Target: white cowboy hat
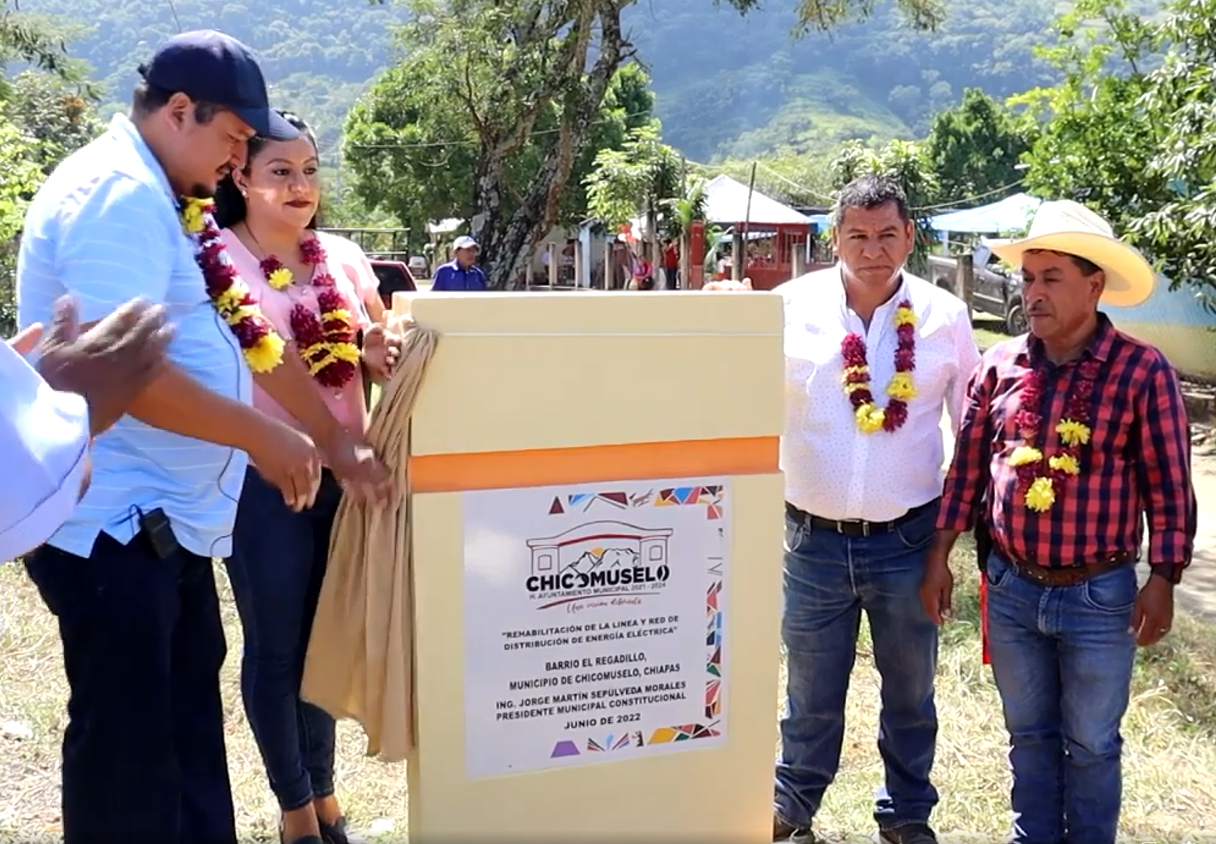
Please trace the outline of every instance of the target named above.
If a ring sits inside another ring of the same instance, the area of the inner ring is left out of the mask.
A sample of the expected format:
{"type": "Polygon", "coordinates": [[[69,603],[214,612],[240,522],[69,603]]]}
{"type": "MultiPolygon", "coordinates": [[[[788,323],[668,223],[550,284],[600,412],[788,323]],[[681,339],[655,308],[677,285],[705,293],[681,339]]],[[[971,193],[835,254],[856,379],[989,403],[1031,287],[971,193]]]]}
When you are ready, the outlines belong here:
{"type": "Polygon", "coordinates": [[[1080,256],[1094,263],[1105,272],[1105,284],[1102,301],[1117,307],[1133,307],[1145,301],[1154,289],[1155,274],[1151,266],[1138,250],[1115,237],[1111,224],[1084,206],[1071,200],[1044,201],[1035,214],[1026,237],[1018,240],[983,240],[996,255],[1012,267],[1020,268],[1023,253],[1029,250],[1044,250],[1080,256]]]}

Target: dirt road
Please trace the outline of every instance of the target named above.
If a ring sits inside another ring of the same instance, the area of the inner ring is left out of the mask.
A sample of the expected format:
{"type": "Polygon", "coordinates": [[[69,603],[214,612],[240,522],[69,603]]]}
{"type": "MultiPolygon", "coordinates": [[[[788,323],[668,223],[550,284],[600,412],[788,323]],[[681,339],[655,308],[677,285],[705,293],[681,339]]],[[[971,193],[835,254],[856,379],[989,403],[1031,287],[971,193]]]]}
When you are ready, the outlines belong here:
{"type": "MultiPolygon", "coordinates": [[[[1194,483],[1199,504],[1199,520],[1193,562],[1177,591],[1177,604],[1192,612],[1216,621],[1216,431],[1210,431],[1205,442],[1195,444],[1193,454],[1194,483]]],[[[953,440],[947,415],[943,420],[943,430],[948,461],[953,447],[953,440]]],[[[1147,577],[1147,566],[1141,565],[1141,577],[1147,577]]]]}

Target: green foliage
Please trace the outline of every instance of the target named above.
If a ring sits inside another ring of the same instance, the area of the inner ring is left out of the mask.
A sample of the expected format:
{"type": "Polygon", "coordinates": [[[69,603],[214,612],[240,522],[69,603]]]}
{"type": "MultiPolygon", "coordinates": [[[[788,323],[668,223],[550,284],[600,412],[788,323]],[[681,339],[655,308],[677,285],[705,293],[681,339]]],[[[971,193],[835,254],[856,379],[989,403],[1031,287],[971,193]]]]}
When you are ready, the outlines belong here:
{"type": "MultiPolygon", "coordinates": [[[[474,121],[463,115],[457,103],[445,102],[443,66],[451,63],[441,51],[413,51],[410,60],[390,69],[354,107],[347,120],[344,157],[353,177],[352,188],[369,210],[382,209],[418,231],[429,221],[449,217],[471,218],[477,209],[473,187],[479,160],[480,143],[474,121]]],[[[629,132],[655,126],[650,112],[654,101],[644,69],[635,63],[622,67],[613,79],[584,149],[579,153],[561,203],[560,221],[576,223],[586,210],[585,180],[599,151],[621,147],[629,132]]],[[[536,176],[541,160],[557,139],[561,107],[551,102],[536,116],[536,123],[510,161],[507,212],[536,176]]]]}
{"type": "Polygon", "coordinates": [[[1216,3],[1211,0],[1178,0],[1155,33],[1169,49],[1163,65],[1147,75],[1139,105],[1157,139],[1146,176],[1161,200],[1132,224],[1134,233],[1175,285],[1188,281],[1203,288],[1210,308],[1215,300],[1212,288],[1216,285],[1216,134],[1213,130],[1214,104],[1216,100],[1216,32],[1211,24],[1216,18],[1216,3]]]}
{"type": "MultiPolygon", "coordinates": [[[[933,112],[955,103],[963,88],[978,86],[998,99],[1057,79],[1053,69],[1031,53],[1056,0],[942,0],[946,16],[935,33],[922,32],[908,26],[908,14],[895,3],[832,0],[831,6],[850,11],[826,34],[813,27],[796,43],[789,36],[800,25],[795,2],[759,4],[742,17],[731,2],[712,0],[665,0],[661,3],[625,0],[624,28],[652,76],[665,141],[697,161],[776,154],[821,153],[845,140],[856,139],[878,146],[893,138],[909,139],[927,133],[933,112]]],[[[162,39],[182,29],[218,27],[245,41],[261,55],[276,103],[297,111],[317,127],[328,164],[335,164],[345,114],[373,80],[402,57],[392,32],[409,12],[403,2],[369,3],[364,0],[270,0],[266,2],[179,0],[22,0],[22,7],[89,23],[87,34],[73,38],[72,54],[91,63],[108,96],[105,115],[125,105],[136,78],[135,68],[162,39]]],[[[431,104],[436,108],[451,107],[455,92],[446,91],[431,104]]]]}
{"type": "Polygon", "coordinates": [[[627,223],[638,214],[653,215],[669,200],[677,198],[681,187],[681,163],[675,150],[662,143],[655,127],[645,127],[632,132],[619,149],[607,148],[597,152],[592,170],[585,179],[588,214],[598,218],[613,229],[627,223]]]}
{"type": "Polygon", "coordinates": [[[1017,119],[1000,104],[979,89],[967,88],[961,103],[938,114],[924,145],[926,161],[937,178],[939,194],[945,201],[955,202],[959,198],[974,197],[976,205],[997,201],[1017,190],[1022,177],[1017,167],[1022,155],[1028,151],[1035,129],[1028,121],[1017,119]]]}
{"type": "Polygon", "coordinates": [[[1149,87],[1143,67],[1155,57],[1155,36],[1151,28],[1119,0],[1082,0],[1056,23],[1059,43],[1040,52],[1062,71],[1062,82],[1056,87],[1033,89],[1009,101],[1044,127],[1024,160],[1028,166],[1026,184],[1031,193],[1043,197],[1076,199],[1108,218],[1119,231],[1130,235],[1131,222],[1155,209],[1164,195],[1165,181],[1148,168],[1156,145],[1154,119],[1138,103],[1149,87]]]}

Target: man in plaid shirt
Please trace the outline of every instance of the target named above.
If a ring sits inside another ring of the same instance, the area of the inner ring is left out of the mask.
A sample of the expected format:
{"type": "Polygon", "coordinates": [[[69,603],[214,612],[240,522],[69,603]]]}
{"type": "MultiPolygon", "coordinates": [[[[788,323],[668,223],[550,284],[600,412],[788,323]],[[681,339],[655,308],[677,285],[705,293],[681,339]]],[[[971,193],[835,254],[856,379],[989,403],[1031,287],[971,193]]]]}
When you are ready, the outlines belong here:
{"type": "Polygon", "coordinates": [[[1015,844],[1115,844],[1121,797],[1121,721],[1127,706],[1135,648],[1156,643],[1169,631],[1173,615],[1173,591],[1191,557],[1197,525],[1190,470],[1188,423],[1177,377],[1162,352],[1117,330],[1097,305],[1135,306],[1150,295],[1155,276],[1139,252],[1115,238],[1107,222],[1075,202],[1046,202],[1040,207],[1026,239],[993,243],[994,253],[1022,271],[1030,333],[989,349],[973,376],[921,589],[926,610],[938,625],[949,611],[952,583],[947,557],[959,533],[974,526],[989,551],[981,560],[986,645],[1010,735],[1015,844]],[[1151,577],[1138,589],[1135,570],[1147,518],[1151,577]]]}

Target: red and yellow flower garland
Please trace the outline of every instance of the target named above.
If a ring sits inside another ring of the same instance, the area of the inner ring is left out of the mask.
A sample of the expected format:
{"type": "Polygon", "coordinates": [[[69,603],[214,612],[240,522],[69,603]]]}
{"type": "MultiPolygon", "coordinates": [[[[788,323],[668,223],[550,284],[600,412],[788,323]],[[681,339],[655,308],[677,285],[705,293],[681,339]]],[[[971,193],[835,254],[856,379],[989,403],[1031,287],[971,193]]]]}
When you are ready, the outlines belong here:
{"type": "Polygon", "coordinates": [[[1018,488],[1027,507],[1036,512],[1045,512],[1053,506],[1066,479],[1080,474],[1080,448],[1091,440],[1089,419],[1092,395],[1100,365],[1091,360],[1079,364],[1077,377],[1066,401],[1063,416],[1054,429],[1059,437],[1062,448],[1047,460],[1047,471],[1043,473],[1044,452],[1033,444],[1038,438],[1043,420],[1041,406],[1046,385],[1046,374],[1041,366],[1027,372],[1021,379],[1019,409],[1015,416],[1015,425],[1026,443],[1012,450],[1009,464],[1016,468],[1019,480],[1018,488]]]}
{"type": "Polygon", "coordinates": [[[215,309],[236,337],[249,368],[255,373],[266,373],[276,368],[283,360],[284,341],[262,313],[256,298],[240,278],[235,268],[228,259],[219,228],[214,221],[214,203],[209,199],[187,197],[180,200],[179,207],[183,230],[195,243],[195,259],[202,273],[208,295],[215,309]]]}
{"type": "MultiPolygon", "coordinates": [[[[320,315],[302,304],[296,303],[290,312],[290,325],[299,353],[315,379],[324,386],[336,389],[344,387],[357,373],[361,355],[356,342],[356,331],[347,302],[337,288],[333,276],[321,269],[312,277],[312,286],[316,289],[320,315]]],[[[260,268],[271,288],[282,291],[296,280],[290,270],[274,255],[268,255],[260,263],[260,268]]],[[[312,237],[300,243],[301,262],[317,269],[326,263],[327,255],[317,239],[312,237]]]]}
{"type": "Polygon", "coordinates": [[[873,433],[879,430],[894,432],[904,425],[907,419],[907,402],[917,394],[912,374],[915,367],[915,327],[917,320],[910,301],[906,299],[900,302],[895,312],[894,319],[899,342],[895,353],[895,372],[887,386],[886,393],[890,400],[885,409],[878,407],[872,392],[865,339],[856,332],[849,333],[842,342],[842,351],[845,367],[842,377],[846,394],[854,409],[856,424],[863,433],[873,433]]]}

